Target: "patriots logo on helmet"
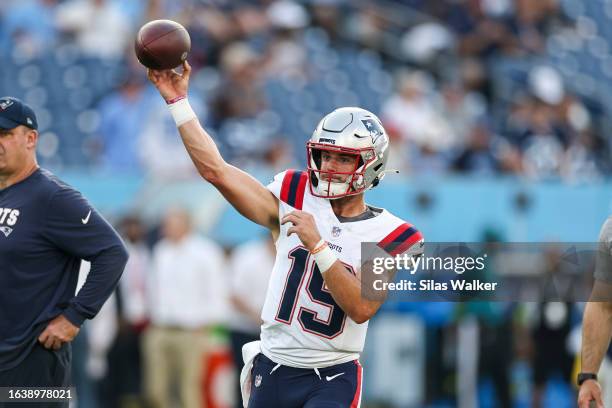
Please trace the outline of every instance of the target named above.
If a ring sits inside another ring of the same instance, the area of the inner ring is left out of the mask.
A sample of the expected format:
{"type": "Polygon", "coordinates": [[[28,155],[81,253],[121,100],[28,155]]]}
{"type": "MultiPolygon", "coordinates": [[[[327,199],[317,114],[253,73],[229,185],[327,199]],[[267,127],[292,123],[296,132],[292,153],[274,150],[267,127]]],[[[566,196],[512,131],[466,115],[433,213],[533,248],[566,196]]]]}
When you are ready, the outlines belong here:
{"type": "Polygon", "coordinates": [[[13,230],[12,228],[6,226],[2,226],[1,228],[0,226],[0,230],[7,238],[10,235],[13,230]]]}
{"type": "MultiPolygon", "coordinates": [[[[376,120],[369,118],[365,119],[361,119],[361,121],[364,125],[369,131],[372,139],[372,143],[375,144],[378,139],[384,134],[384,130],[380,124],[376,120]]],[[[361,138],[365,136],[354,135],[359,138],[361,138]]]]}
{"type": "Polygon", "coordinates": [[[0,110],[4,110],[13,105],[15,103],[11,100],[0,100],[0,110]]]}

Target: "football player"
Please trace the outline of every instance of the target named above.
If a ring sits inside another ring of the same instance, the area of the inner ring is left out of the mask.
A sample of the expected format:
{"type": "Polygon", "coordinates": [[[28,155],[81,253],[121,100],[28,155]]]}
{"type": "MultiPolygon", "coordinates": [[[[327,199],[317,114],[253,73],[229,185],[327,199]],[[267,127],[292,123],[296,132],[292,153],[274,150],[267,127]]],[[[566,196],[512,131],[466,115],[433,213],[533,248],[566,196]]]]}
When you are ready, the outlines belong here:
{"type": "Polygon", "coordinates": [[[247,344],[243,350],[245,365],[241,378],[243,385],[243,403],[245,407],[358,407],[361,400],[362,368],[358,360],[364,345],[368,322],[383,302],[367,299],[361,295],[360,267],[362,242],[373,242],[393,256],[422,247],[423,237],[412,225],[384,210],[366,205],[363,192],[382,181],[389,150],[389,138],[375,114],[359,108],[343,108],[333,111],[321,120],[307,145],[307,171],[288,170],[277,175],[266,187],[246,173],[224,161],[213,140],[201,126],[187,99],[190,65],[185,61],[182,74],[171,70],[149,70],[149,78],[167,102],[184,144],[201,176],[216,187],[229,202],[245,217],[272,230],[277,252],[262,314],[261,341],[247,344]]]}

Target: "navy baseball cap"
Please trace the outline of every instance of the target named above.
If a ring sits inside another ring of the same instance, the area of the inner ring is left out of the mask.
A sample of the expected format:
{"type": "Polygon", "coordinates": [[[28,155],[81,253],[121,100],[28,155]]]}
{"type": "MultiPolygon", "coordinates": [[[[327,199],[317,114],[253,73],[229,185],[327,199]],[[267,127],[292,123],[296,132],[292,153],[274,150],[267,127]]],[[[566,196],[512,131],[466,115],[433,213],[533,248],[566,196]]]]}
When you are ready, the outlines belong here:
{"type": "Polygon", "coordinates": [[[37,129],[38,126],[35,114],[32,108],[17,98],[11,97],[0,97],[0,129],[9,130],[21,125],[23,125],[32,129],[37,129]]]}

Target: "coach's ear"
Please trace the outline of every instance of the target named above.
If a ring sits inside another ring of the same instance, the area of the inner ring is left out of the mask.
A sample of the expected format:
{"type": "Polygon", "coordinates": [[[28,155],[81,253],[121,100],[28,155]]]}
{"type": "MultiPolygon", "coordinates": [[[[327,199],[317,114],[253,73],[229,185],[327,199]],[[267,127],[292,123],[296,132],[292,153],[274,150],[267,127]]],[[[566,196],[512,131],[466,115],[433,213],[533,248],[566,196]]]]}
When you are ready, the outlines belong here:
{"type": "Polygon", "coordinates": [[[37,130],[31,129],[26,127],[26,146],[28,150],[35,150],[37,145],[39,134],[37,130]]]}

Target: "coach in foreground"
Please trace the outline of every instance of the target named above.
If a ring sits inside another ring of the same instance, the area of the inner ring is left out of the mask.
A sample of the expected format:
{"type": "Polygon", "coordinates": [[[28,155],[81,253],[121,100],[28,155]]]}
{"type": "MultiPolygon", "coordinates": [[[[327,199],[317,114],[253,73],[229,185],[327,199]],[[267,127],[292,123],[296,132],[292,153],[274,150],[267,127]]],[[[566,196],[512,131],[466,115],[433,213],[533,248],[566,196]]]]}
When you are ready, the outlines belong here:
{"type": "Polygon", "coordinates": [[[84,320],[93,318],[114,289],[126,264],[128,255],[122,241],[113,229],[79,192],[38,166],[35,151],[38,140],[37,122],[34,110],[16,98],[2,97],[0,101],[0,379],[0,387],[69,387],[70,381],[71,343],[84,320]],[[80,264],[83,259],[91,262],[91,270],[81,290],[75,295],[80,264]]]}

